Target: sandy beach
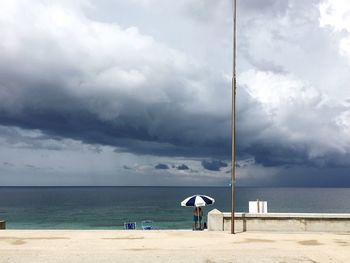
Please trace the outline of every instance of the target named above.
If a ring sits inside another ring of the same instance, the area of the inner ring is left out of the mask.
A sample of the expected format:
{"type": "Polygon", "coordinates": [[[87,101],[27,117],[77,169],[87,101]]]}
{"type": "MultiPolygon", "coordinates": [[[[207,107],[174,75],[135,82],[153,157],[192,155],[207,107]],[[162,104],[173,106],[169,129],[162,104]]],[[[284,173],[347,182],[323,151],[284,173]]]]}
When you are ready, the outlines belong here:
{"type": "Polygon", "coordinates": [[[210,232],[206,231],[198,232],[177,230],[171,231],[148,231],[74,230],[5,230],[0,232],[0,262],[36,262],[116,262],[204,262],[208,263],[219,262],[349,262],[350,256],[350,234],[322,233],[284,233],[246,232],[232,235],[227,232],[210,232]]]}

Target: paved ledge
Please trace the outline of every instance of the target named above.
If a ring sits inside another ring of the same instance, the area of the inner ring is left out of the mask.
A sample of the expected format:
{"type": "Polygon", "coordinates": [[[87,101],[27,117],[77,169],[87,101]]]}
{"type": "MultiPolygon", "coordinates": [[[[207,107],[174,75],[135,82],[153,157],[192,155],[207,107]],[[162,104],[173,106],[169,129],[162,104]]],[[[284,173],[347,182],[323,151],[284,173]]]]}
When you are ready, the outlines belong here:
{"type": "MultiPolygon", "coordinates": [[[[242,213],[235,213],[235,231],[241,232],[252,231],[270,231],[293,232],[343,232],[350,233],[350,214],[310,213],[266,213],[262,214],[242,213]]],[[[231,213],[224,212],[214,209],[208,213],[208,229],[211,231],[231,231],[231,213]]]]}
{"type": "MultiPolygon", "coordinates": [[[[350,213],[338,213],[340,214],[332,213],[301,213],[262,213],[258,214],[248,213],[235,213],[235,217],[240,218],[264,218],[273,219],[271,218],[286,219],[292,218],[294,219],[298,218],[313,219],[350,219],[350,213]]],[[[225,218],[227,217],[231,217],[231,213],[227,212],[222,213],[225,218]]]]}

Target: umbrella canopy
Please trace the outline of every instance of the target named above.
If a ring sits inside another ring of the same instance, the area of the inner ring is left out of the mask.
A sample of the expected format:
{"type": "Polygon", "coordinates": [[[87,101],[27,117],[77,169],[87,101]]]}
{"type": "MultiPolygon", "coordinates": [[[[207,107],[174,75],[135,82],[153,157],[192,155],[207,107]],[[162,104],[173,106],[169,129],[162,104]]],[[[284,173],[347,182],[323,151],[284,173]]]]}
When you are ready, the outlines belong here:
{"type": "Polygon", "coordinates": [[[214,198],[204,195],[194,195],[187,198],[181,202],[181,206],[186,206],[199,207],[208,205],[212,205],[215,201],[214,198]]]}

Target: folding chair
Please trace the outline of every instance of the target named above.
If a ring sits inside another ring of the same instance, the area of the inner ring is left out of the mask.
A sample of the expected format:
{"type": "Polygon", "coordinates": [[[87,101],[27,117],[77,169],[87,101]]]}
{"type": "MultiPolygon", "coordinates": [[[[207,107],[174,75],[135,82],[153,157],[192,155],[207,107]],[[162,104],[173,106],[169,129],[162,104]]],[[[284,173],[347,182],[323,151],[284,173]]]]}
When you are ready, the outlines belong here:
{"type": "Polygon", "coordinates": [[[142,221],[142,229],[145,230],[152,230],[153,228],[153,221],[151,220],[146,220],[142,221]]]}
{"type": "Polygon", "coordinates": [[[124,222],[124,230],[135,230],[136,228],[136,222],[124,222]]]}

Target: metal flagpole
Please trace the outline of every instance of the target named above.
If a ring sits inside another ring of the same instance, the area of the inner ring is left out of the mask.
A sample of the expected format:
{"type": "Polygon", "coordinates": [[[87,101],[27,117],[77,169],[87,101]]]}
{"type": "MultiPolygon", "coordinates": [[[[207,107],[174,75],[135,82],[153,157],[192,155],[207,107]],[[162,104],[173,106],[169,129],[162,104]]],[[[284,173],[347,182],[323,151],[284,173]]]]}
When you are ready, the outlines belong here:
{"type": "Polygon", "coordinates": [[[235,112],[236,90],[236,0],[233,0],[232,4],[233,12],[233,60],[232,83],[232,130],[231,128],[232,134],[232,147],[231,168],[232,172],[231,185],[232,200],[231,221],[231,234],[235,234],[235,223],[234,225],[235,217],[235,193],[234,189],[235,185],[235,112]]]}

